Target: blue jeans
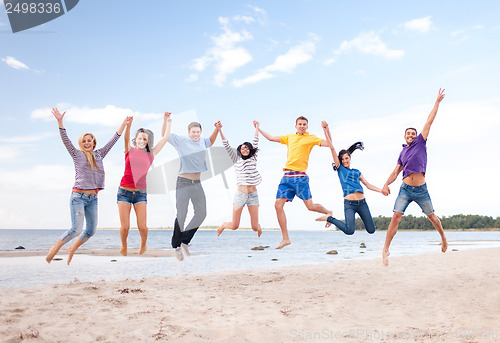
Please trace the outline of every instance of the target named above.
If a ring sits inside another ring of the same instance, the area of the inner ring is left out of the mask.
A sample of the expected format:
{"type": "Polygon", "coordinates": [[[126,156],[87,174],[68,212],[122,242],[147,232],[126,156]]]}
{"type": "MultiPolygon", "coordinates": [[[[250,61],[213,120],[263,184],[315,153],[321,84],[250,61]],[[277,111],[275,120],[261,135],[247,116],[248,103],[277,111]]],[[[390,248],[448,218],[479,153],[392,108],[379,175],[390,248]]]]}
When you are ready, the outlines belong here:
{"type": "Polygon", "coordinates": [[[431,215],[434,211],[432,203],[427,188],[426,184],[419,186],[411,186],[403,182],[400,188],[400,190],[394,206],[393,212],[404,213],[409,204],[413,201],[415,201],[426,215],[431,215]]]}
{"type": "Polygon", "coordinates": [[[85,242],[96,233],[98,214],[98,201],[97,194],[87,194],[80,192],[73,191],[70,200],[70,205],[72,228],[63,234],[60,239],[65,244],[78,235],[81,241],[85,242]],[[84,217],[86,222],[86,229],[82,233],[83,227],[84,217]]]}
{"type": "Polygon", "coordinates": [[[344,202],[345,219],[345,223],[341,221],[330,216],[328,217],[327,221],[335,225],[347,235],[352,235],[355,231],[355,213],[358,213],[362,220],[364,224],[366,231],[372,235],[375,231],[375,226],[368,206],[365,199],[357,200],[349,200],[345,199],[344,202]]]}
{"type": "Polygon", "coordinates": [[[176,187],[176,201],[177,217],[174,224],[174,230],[171,242],[173,248],[179,247],[182,243],[189,244],[197,230],[202,223],[206,216],[206,198],[200,180],[192,180],[181,177],[178,177],[176,187]],[[184,226],[188,210],[189,201],[193,202],[194,216],[186,227],[184,226]]]}

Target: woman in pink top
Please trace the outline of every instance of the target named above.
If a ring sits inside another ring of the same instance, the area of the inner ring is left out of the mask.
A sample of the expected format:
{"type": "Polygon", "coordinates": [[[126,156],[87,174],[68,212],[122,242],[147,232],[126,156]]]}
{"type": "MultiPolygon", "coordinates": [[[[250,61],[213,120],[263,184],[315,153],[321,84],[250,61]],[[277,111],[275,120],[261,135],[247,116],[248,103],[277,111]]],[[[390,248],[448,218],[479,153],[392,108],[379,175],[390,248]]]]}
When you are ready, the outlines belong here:
{"type": "Polygon", "coordinates": [[[125,146],[125,171],[120,184],[117,195],[117,200],[121,225],[120,230],[121,241],[122,243],[120,252],[123,256],[127,256],[127,240],[130,227],[130,213],[133,204],[136,215],[138,228],[141,238],[141,246],[139,252],[141,255],[146,252],[146,244],[148,232],[147,225],[147,213],[146,208],[147,202],[146,181],[147,173],[155,157],[162,149],[169,139],[171,124],[170,112],[165,112],[164,119],[167,123],[165,132],[163,136],[154,148],[154,136],[151,130],[140,128],[136,133],[135,137],[132,141],[132,147],[130,144],[130,134],[131,120],[126,127],[124,136],[125,146]]]}

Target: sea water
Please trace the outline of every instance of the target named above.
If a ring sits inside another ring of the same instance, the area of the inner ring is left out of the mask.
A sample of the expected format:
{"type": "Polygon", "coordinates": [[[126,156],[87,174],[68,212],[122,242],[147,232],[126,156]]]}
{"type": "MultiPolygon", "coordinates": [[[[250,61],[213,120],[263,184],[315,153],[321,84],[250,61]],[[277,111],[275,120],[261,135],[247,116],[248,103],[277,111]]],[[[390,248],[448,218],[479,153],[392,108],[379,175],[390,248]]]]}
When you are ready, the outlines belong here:
{"type": "MultiPolygon", "coordinates": [[[[292,244],[280,250],[273,249],[281,240],[281,231],[264,231],[260,239],[254,231],[240,230],[234,231],[226,230],[218,238],[215,231],[199,230],[194,237],[190,249],[193,255],[181,262],[172,256],[165,257],[121,256],[97,256],[85,255],[85,250],[120,249],[120,236],[118,230],[98,230],[95,236],[82,246],[74,257],[70,266],[66,266],[66,255],[61,255],[63,261],[54,261],[50,264],[45,263],[45,254],[63,232],[59,230],[0,230],[0,252],[11,252],[14,257],[0,257],[0,288],[18,288],[67,283],[77,280],[83,282],[87,281],[137,279],[156,276],[168,276],[186,274],[200,274],[234,270],[248,270],[274,267],[337,262],[344,260],[354,260],[380,258],[386,231],[377,231],[373,236],[363,231],[357,231],[353,236],[348,236],[339,231],[290,231],[292,244]],[[23,252],[43,252],[43,256],[15,256],[17,246],[24,246],[23,252]],[[257,246],[270,246],[260,251],[250,250],[257,246]],[[339,253],[335,255],[325,254],[332,249],[339,253]],[[367,248],[361,248],[362,242],[367,248]]],[[[391,245],[391,256],[422,254],[440,251],[440,235],[435,231],[398,231],[391,245]]],[[[500,231],[462,231],[460,232],[446,232],[449,245],[448,251],[493,247],[500,247],[500,231]]],[[[149,230],[148,250],[173,250],[170,246],[172,230],[149,230]]],[[[138,231],[130,230],[128,244],[129,249],[139,248],[140,239],[138,231]]]]}

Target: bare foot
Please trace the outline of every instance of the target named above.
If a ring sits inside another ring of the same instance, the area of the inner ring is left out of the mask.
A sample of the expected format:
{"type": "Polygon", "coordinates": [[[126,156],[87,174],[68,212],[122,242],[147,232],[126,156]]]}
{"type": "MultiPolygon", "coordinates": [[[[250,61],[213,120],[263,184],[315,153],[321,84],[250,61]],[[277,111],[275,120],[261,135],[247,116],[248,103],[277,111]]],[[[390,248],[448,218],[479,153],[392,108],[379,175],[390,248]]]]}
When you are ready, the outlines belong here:
{"type": "Polygon", "coordinates": [[[221,236],[219,235],[223,232],[224,228],[224,225],[225,223],[221,225],[217,230],[217,236],[221,236]]]}
{"type": "Polygon", "coordinates": [[[259,223],[259,227],[257,231],[258,235],[259,238],[262,234],[262,229],[259,223]]]}
{"type": "Polygon", "coordinates": [[[49,264],[57,253],[57,250],[55,246],[52,246],[49,251],[46,257],[47,264],[48,262],[49,264]]]}
{"type": "Polygon", "coordinates": [[[69,265],[73,257],[75,251],[74,251],[72,246],[66,249],[68,254],[67,265],[69,265]]]}
{"type": "Polygon", "coordinates": [[[289,240],[284,240],[274,249],[281,249],[286,246],[291,244],[291,241],[289,240]]]}
{"type": "Polygon", "coordinates": [[[146,244],[141,244],[141,246],[139,252],[140,255],[144,254],[147,250],[146,244]]]}
{"type": "Polygon", "coordinates": [[[383,258],[383,264],[386,266],[388,266],[389,262],[388,263],[388,258],[390,254],[389,250],[385,250],[384,248],[382,256],[383,258]]]}
{"type": "Polygon", "coordinates": [[[446,239],[443,239],[442,243],[441,246],[442,244],[442,249],[441,249],[444,254],[447,250],[448,245],[446,239]]]}
{"type": "Polygon", "coordinates": [[[330,215],[326,214],[328,215],[324,215],[319,217],[314,220],[318,221],[327,221],[327,220],[330,215]]]}
{"type": "Polygon", "coordinates": [[[128,251],[127,250],[127,245],[123,245],[123,243],[120,250],[120,254],[123,256],[127,256],[128,251]]]}

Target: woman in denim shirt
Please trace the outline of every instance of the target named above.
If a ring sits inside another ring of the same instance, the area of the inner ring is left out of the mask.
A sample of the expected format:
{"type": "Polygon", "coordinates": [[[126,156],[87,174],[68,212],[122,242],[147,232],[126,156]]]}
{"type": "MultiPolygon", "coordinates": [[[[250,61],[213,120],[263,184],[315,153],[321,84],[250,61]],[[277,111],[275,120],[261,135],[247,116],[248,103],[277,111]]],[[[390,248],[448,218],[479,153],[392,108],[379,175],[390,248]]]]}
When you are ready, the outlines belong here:
{"type": "Polygon", "coordinates": [[[325,134],[326,140],[331,150],[334,161],[334,168],[338,173],[344,195],[344,201],[345,223],[331,216],[327,215],[317,218],[316,221],[327,221],[326,228],[333,224],[346,234],[351,236],[355,231],[355,214],[358,213],[363,221],[366,231],[372,235],[375,231],[375,226],[363,193],[363,189],[360,182],[364,184],[368,189],[382,193],[381,189],[370,184],[363,176],[359,170],[350,168],[351,154],[358,149],[362,150],[364,147],[362,142],[358,142],[354,144],[347,150],[341,150],[337,156],[336,152],[333,145],[329,128],[327,123],[323,121],[322,124],[325,134]]]}

